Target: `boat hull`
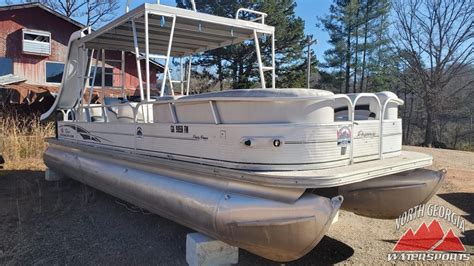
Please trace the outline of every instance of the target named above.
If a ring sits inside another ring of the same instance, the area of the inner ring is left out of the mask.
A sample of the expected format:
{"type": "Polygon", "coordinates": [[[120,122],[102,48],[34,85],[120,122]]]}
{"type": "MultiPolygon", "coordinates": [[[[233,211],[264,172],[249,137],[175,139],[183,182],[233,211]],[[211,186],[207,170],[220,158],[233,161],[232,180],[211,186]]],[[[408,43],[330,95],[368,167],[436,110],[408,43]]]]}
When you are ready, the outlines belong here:
{"type": "MultiPolygon", "coordinates": [[[[342,197],[338,196],[331,199],[306,192],[292,202],[276,201],[270,197],[255,197],[255,190],[249,189],[248,195],[243,187],[239,192],[217,185],[190,182],[175,178],[168,171],[166,175],[153,170],[150,166],[98,154],[87,153],[78,149],[60,145],[50,145],[44,155],[44,161],[51,170],[72,178],[160,215],[198,231],[271,260],[284,262],[298,259],[313,249],[329,229],[333,219],[342,202],[342,197]]],[[[283,188],[282,193],[287,193],[283,188]]]]}
{"type": "Polygon", "coordinates": [[[415,170],[399,173],[338,187],[337,194],[343,195],[344,199],[344,203],[341,208],[359,215],[373,218],[384,219],[393,219],[404,213],[404,212],[417,205],[426,203],[437,192],[443,181],[446,171],[444,170],[436,171],[424,169],[419,169],[415,170]]]}

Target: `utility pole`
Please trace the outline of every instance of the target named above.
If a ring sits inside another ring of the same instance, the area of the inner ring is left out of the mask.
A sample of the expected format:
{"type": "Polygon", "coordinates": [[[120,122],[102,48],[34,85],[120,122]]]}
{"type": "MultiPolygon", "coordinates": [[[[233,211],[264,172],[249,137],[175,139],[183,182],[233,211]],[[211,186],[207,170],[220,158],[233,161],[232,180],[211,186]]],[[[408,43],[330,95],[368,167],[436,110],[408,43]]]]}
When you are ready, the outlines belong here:
{"type": "Polygon", "coordinates": [[[473,151],[471,144],[471,138],[473,126],[473,114],[471,111],[470,116],[470,125],[469,140],[469,151],[473,151]]]}
{"type": "Polygon", "coordinates": [[[311,70],[311,45],[319,43],[317,39],[313,40],[312,41],[313,35],[308,35],[307,38],[307,43],[308,47],[307,54],[307,88],[310,89],[311,70]]]}

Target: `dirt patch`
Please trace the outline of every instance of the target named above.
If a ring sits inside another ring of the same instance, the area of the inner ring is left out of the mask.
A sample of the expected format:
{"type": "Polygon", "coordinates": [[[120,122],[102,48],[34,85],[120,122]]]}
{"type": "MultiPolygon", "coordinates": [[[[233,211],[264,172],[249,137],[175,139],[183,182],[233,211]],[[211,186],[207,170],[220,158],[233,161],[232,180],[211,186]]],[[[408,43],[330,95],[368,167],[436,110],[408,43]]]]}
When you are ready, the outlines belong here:
{"type": "MultiPolygon", "coordinates": [[[[138,264],[185,265],[185,237],[191,230],[161,217],[132,206],[113,197],[72,180],[65,180],[58,182],[45,182],[43,171],[12,171],[2,170],[0,174],[0,264],[138,264]]],[[[397,230],[394,220],[377,220],[358,216],[341,210],[338,222],[332,226],[329,232],[314,250],[299,260],[288,264],[296,265],[348,263],[367,264],[387,263],[387,253],[391,252],[397,240],[411,225],[415,229],[421,224],[421,220],[416,220],[397,230]]],[[[469,253],[474,254],[474,228],[473,223],[474,203],[474,153],[411,147],[404,148],[432,154],[435,160],[434,168],[448,167],[448,174],[446,180],[439,192],[430,202],[448,207],[466,219],[466,231],[462,234],[450,224],[440,219],[443,229],[452,228],[461,239],[469,253]]],[[[240,249],[240,265],[278,265],[240,249]]],[[[432,218],[424,217],[423,221],[430,222],[432,218]]]]}

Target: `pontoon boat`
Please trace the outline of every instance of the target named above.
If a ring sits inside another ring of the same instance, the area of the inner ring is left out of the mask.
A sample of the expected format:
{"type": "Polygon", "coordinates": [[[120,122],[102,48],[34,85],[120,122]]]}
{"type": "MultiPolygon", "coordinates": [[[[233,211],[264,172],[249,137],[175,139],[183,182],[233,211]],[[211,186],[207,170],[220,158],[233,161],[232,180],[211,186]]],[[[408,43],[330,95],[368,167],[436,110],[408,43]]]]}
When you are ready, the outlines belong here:
{"type": "Polygon", "coordinates": [[[220,17],[158,4],[144,4],[95,31],[84,29],[71,36],[61,89],[52,108],[41,119],[63,114],[57,123],[57,136],[48,140],[50,145],[44,155],[45,164],[53,171],[75,179],[210,236],[269,259],[283,262],[298,259],[313,249],[329,229],[336,212],[341,208],[365,216],[377,218],[394,218],[411,207],[428,201],[440,186],[445,172],[422,169],[432,164],[432,156],[402,150],[402,122],[398,115],[398,106],[404,103],[393,93],[389,92],[342,95],[323,90],[276,88],[275,41],[275,28],[265,24],[265,13],[239,8],[235,18],[220,17]],[[192,56],[217,48],[249,41],[255,42],[260,88],[192,94],[191,81],[192,56]],[[136,56],[138,78],[145,81],[139,85],[140,99],[105,99],[100,103],[85,101],[86,95],[105,88],[102,74],[102,88],[94,88],[97,69],[103,66],[106,51],[133,52],[136,56]],[[164,61],[160,97],[151,97],[150,64],[151,59],[164,61]],[[180,80],[172,80],[171,58],[181,59],[180,80]],[[265,54],[260,46],[262,35],[271,43],[271,53],[265,54]]]}

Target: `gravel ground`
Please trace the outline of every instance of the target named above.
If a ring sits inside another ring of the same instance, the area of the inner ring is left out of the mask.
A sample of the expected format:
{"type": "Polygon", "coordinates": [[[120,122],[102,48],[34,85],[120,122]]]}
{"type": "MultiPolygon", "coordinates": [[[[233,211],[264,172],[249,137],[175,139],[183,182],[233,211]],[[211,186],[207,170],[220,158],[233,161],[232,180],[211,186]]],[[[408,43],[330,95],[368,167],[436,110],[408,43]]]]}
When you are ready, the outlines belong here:
{"type": "MultiPolygon", "coordinates": [[[[132,206],[113,197],[71,180],[50,183],[44,181],[44,171],[15,171],[1,170],[0,178],[0,264],[138,264],[185,265],[185,237],[191,230],[165,219],[132,206]]],[[[288,264],[293,265],[328,264],[342,263],[371,264],[387,263],[387,254],[391,252],[397,240],[411,225],[415,229],[424,221],[430,222],[432,218],[426,217],[414,221],[396,231],[395,220],[376,220],[358,216],[341,210],[338,222],[333,225],[328,233],[313,251],[299,260],[288,264]]],[[[444,205],[463,217],[466,221],[466,229],[463,233],[440,218],[443,229],[453,228],[455,234],[460,237],[468,253],[474,254],[474,153],[410,147],[404,147],[410,150],[419,150],[433,155],[435,159],[434,168],[446,167],[448,171],[447,179],[438,193],[430,202],[444,205]]],[[[239,260],[241,265],[278,265],[277,263],[266,260],[240,249],[239,260]]]]}

